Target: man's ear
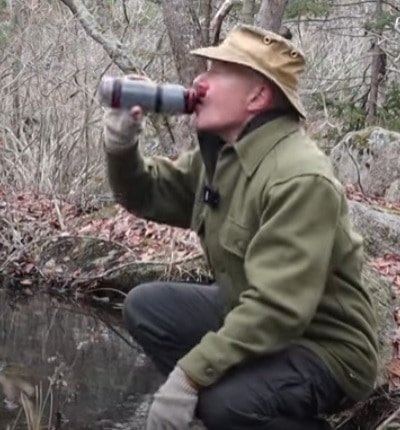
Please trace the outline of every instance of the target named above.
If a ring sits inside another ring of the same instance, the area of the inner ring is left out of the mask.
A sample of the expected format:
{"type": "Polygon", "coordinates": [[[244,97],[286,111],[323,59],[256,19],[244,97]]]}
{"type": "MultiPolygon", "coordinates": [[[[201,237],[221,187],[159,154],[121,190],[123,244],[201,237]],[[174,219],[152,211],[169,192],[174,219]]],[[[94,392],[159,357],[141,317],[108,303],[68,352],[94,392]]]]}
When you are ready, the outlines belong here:
{"type": "Polygon", "coordinates": [[[249,94],[248,99],[247,108],[249,112],[254,113],[261,111],[264,111],[272,107],[274,102],[274,93],[273,88],[269,85],[263,84],[255,87],[249,94]]]}

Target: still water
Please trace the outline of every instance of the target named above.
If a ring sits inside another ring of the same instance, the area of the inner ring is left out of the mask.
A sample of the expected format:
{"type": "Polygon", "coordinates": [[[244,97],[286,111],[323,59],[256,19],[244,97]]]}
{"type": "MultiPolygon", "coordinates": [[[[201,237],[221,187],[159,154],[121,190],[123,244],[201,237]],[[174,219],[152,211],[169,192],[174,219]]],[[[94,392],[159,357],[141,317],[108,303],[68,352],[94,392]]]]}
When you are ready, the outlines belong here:
{"type": "Polygon", "coordinates": [[[135,346],[124,328],[119,316],[113,316],[76,305],[61,303],[45,295],[33,296],[23,300],[11,299],[5,291],[0,290],[0,430],[41,429],[67,430],[92,429],[112,430],[117,429],[143,429],[145,418],[151,399],[151,395],[163,380],[153,366],[135,346]]]}

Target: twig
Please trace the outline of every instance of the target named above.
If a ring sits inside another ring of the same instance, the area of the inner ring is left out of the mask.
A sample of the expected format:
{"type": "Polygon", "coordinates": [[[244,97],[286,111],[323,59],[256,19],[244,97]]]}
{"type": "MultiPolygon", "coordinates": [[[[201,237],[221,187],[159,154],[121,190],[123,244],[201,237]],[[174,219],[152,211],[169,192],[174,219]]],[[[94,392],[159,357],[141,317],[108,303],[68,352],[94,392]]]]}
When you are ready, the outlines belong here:
{"type": "Polygon", "coordinates": [[[389,417],[376,428],[376,430],[385,430],[387,424],[388,424],[393,421],[393,420],[399,416],[400,416],[400,406],[396,411],[392,413],[389,417]]]}
{"type": "Polygon", "coordinates": [[[32,241],[20,248],[11,253],[8,257],[0,267],[0,273],[6,267],[8,263],[14,259],[16,255],[20,255],[25,252],[30,248],[35,245],[39,244],[40,242],[44,241],[43,247],[48,243],[54,242],[60,239],[87,239],[99,241],[104,242],[109,242],[120,247],[120,248],[124,249],[128,252],[133,255],[132,249],[125,245],[119,242],[110,240],[103,239],[95,236],[85,235],[55,235],[57,236],[52,236],[44,238],[40,237],[37,239],[32,241]]]}
{"type": "Polygon", "coordinates": [[[120,47],[118,42],[114,37],[110,35],[106,38],[99,30],[98,24],[83,3],[79,0],[61,0],[70,10],[77,19],[78,19],[88,35],[94,40],[99,43],[119,68],[125,73],[136,73],[140,74],[140,70],[120,47]]]}
{"type": "Polygon", "coordinates": [[[92,293],[98,291],[111,291],[120,294],[125,297],[127,297],[127,294],[119,290],[114,288],[104,287],[97,287],[99,288],[90,289],[91,294],[92,293]]]}
{"type": "MultiPolygon", "coordinates": [[[[152,266],[165,266],[167,262],[160,260],[155,260],[151,261],[134,261],[127,263],[122,264],[111,268],[97,275],[84,277],[85,276],[77,277],[72,277],[54,278],[66,281],[87,282],[91,282],[105,278],[113,273],[129,267],[136,266],[141,266],[145,265],[152,266]]],[[[170,266],[189,262],[198,259],[204,255],[200,252],[195,255],[170,262],[170,266]]],[[[55,279],[49,277],[42,273],[40,274],[46,279],[55,279]]]]}
{"type": "Polygon", "coordinates": [[[163,32],[157,41],[155,47],[153,55],[150,58],[143,68],[144,73],[148,68],[154,61],[157,57],[158,54],[162,47],[163,40],[166,33],[166,31],[163,31],[163,32]]]}
{"type": "Polygon", "coordinates": [[[110,323],[105,319],[97,313],[96,316],[105,326],[115,334],[124,342],[130,347],[136,351],[140,353],[144,352],[143,351],[141,347],[137,344],[134,344],[131,342],[122,334],[110,323]]]}
{"type": "Polygon", "coordinates": [[[356,170],[357,176],[357,182],[363,195],[365,196],[366,194],[363,189],[361,181],[361,176],[360,172],[359,167],[356,161],[347,144],[344,145],[347,151],[349,156],[353,163],[356,170]]]}
{"type": "Polygon", "coordinates": [[[222,23],[225,18],[229,13],[234,6],[242,3],[242,0],[225,0],[224,2],[214,16],[210,24],[210,27],[212,35],[211,39],[213,45],[217,45],[219,41],[222,23]]]}
{"type": "Polygon", "coordinates": [[[395,22],[394,29],[396,32],[400,33],[400,17],[397,17],[395,22]]]}
{"type": "Polygon", "coordinates": [[[59,206],[57,198],[55,198],[53,199],[54,207],[56,212],[57,218],[59,222],[60,226],[60,228],[62,231],[66,230],[66,226],[59,206]]]}

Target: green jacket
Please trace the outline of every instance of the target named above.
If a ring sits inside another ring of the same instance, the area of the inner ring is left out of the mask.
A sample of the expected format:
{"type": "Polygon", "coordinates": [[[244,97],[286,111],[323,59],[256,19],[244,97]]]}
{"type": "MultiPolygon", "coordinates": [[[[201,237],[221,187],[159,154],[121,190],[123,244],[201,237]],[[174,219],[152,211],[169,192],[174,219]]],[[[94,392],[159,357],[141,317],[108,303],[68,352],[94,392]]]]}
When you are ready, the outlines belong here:
{"type": "Polygon", "coordinates": [[[230,309],[220,330],[206,334],[198,345],[180,360],[179,364],[192,379],[203,386],[213,384],[229,369],[253,357],[274,352],[290,344],[301,344],[316,352],[332,372],[339,384],[350,397],[357,400],[365,398],[373,387],[377,370],[377,344],[375,318],[369,295],[361,282],[361,271],[363,259],[362,240],[353,230],[344,193],[333,173],[329,160],[303,132],[298,122],[285,116],[268,122],[247,133],[233,145],[225,145],[214,158],[205,157],[204,162],[199,149],[184,154],[174,161],[163,158],[144,158],[136,145],[119,154],[108,154],[109,179],[117,200],[129,210],[145,218],[194,230],[198,233],[216,280],[226,294],[230,309]],[[219,192],[220,198],[218,207],[214,208],[203,202],[203,190],[206,183],[219,192]]]}

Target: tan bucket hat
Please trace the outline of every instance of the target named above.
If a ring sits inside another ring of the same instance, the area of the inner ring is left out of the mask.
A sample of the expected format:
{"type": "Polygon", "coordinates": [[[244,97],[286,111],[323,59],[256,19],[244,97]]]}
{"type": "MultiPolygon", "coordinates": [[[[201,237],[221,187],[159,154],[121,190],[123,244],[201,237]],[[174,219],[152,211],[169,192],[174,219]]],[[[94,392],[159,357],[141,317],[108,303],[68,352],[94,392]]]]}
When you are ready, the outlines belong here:
{"type": "Polygon", "coordinates": [[[211,60],[216,60],[244,65],[262,74],[275,83],[283,92],[293,106],[304,119],[307,114],[300,99],[298,88],[299,79],[304,70],[305,64],[304,54],[293,44],[288,40],[276,33],[259,28],[247,25],[237,25],[228,34],[222,43],[218,46],[203,47],[191,51],[191,54],[211,60]]]}

